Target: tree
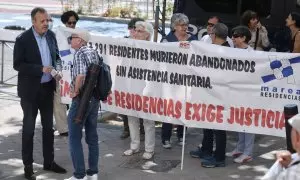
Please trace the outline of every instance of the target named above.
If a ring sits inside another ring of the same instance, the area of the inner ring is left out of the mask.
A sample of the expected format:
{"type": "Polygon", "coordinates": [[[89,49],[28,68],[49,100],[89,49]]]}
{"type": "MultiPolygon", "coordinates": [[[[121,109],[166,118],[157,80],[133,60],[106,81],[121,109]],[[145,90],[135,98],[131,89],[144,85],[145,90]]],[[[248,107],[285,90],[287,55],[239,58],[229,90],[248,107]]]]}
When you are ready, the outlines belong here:
{"type": "Polygon", "coordinates": [[[64,10],[64,0],[60,0],[62,9],[62,13],[64,10]]]}

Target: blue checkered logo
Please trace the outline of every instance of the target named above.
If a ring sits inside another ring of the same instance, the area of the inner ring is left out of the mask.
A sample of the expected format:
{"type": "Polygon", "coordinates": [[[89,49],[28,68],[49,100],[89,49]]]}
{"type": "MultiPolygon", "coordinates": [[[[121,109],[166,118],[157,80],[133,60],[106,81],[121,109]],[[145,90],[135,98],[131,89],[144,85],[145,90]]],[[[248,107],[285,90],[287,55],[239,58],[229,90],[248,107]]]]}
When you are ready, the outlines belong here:
{"type": "Polygon", "coordinates": [[[262,77],[263,82],[266,83],[275,80],[280,80],[286,78],[288,78],[288,82],[291,83],[295,83],[295,80],[293,80],[294,71],[292,67],[292,64],[300,63],[300,57],[294,57],[296,58],[277,60],[271,60],[270,64],[270,68],[273,70],[273,74],[267,75],[262,77]]]}

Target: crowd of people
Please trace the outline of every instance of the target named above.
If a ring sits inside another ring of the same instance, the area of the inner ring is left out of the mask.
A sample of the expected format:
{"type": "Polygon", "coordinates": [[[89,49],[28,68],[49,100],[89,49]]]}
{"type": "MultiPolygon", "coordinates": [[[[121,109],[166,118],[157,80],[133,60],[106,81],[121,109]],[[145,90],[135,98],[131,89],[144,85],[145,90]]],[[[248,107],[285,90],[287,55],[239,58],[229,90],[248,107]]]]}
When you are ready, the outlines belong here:
{"type": "MultiPolygon", "coordinates": [[[[68,107],[60,102],[60,87],[58,82],[61,78],[62,63],[59,56],[57,42],[54,33],[50,30],[52,26],[52,19],[45,9],[37,7],[33,9],[31,13],[32,27],[17,37],[14,49],[14,68],[18,73],[18,94],[21,99],[21,105],[23,112],[22,151],[22,158],[24,166],[25,178],[31,180],[36,180],[33,169],[33,139],[36,119],[38,110],[40,111],[43,130],[43,144],[44,170],[52,171],[56,173],[66,173],[65,169],[54,162],[54,146],[53,114],[55,118],[55,128],[61,136],[68,136],[70,153],[74,169],[73,176],[68,180],[98,180],[98,168],[99,150],[97,128],[98,109],[100,100],[94,97],[90,100],[85,117],[80,124],[73,121],[80,105],[80,90],[84,84],[89,65],[98,62],[101,58],[94,49],[89,48],[87,44],[90,39],[90,33],[86,30],[75,27],[80,17],[73,11],[67,11],[61,16],[61,20],[71,35],[68,39],[70,46],[74,51],[74,58],[71,70],[71,92],[72,104],[68,107]],[[85,167],[83,148],[81,143],[83,128],[85,128],[85,139],[88,146],[88,168],[85,167]]],[[[188,32],[189,20],[186,15],[179,13],[173,14],[171,20],[170,33],[161,39],[161,43],[185,41],[200,41],[226,47],[245,49],[249,51],[260,51],[267,50],[270,46],[267,29],[261,24],[257,13],[248,10],[241,16],[241,24],[231,30],[221,21],[220,17],[213,16],[208,19],[207,26],[207,34],[200,39],[188,32]]],[[[196,150],[190,151],[190,156],[194,158],[200,158],[202,166],[207,168],[222,167],[226,166],[225,160],[227,156],[234,157],[234,163],[246,163],[253,160],[253,150],[255,135],[248,133],[238,133],[238,141],[234,150],[226,152],[226,130],[203,129],[203,140],[196,150]],[[212,150],[215,139],[216,149],[212,150]]],[[[155,151],[155,121],[119,114],[118,118],[124,120],[124,130],[121,136],[121,140],[130,137],[130,148],[124,152],[124,156],[130,156],[140,151],[140,142],[144,141],[145,149],[142,157],[147,160],[153,158],[155,151]]],[[[134,18],[128,23],[129,38],[139,40],[152,41],[153,27],[151,23],[139,18],[134,18]]],[[[289,48],[291,53],[300,53],[300,13],[291,12],[286,20],[286,25],[291,31],[291,44],[289,48]]],[[[292,156],[286,152],[278,156],[279,162],[287,171],[282,170],[277,172],[278,177],[290,177],[292,172],[299,175],[299,154],[292,156]]],[[[162,123],[161,143],[164,148],[168,149],[172,148],[171,138],[173,130],[173,125],[169,123],[162,123]]],[[[300,117],[297,116],[289,121],[293,128],[292,135],[293,147],[299,153],[300,125],[300,117]]],[[[184,126],[176,125],[177,144],[182,146],[184,126]]]]}

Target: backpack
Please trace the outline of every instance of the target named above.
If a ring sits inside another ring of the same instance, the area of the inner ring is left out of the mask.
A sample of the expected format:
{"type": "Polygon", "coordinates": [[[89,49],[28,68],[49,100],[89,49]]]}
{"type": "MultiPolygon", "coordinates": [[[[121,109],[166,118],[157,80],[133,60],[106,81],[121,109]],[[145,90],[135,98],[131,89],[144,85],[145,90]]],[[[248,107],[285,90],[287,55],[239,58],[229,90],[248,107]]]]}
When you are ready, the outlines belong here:
{"type": "MultiPolygon", "coordinates": [[[[99,61],[98,63],[92,63],[88,66],[87,77],[86,75],[86,80],[89,80],[91,77],[91,73],[90,75],[91,70],[89,69],[96,69],[95,65],[96,66],[99,66],[99,72],[97,76],[97,79],[94,86],[93,95],[96,99],[103,101],[106,101],[109,94],[110,94],[112,85],[112,82],[110,70],[110,66],[103,62],[103,58],[100,56],[99,56],[98,52],[94,52],[97,54],[99,61]]],[[[87,62],[84,63],[87,65],[87,62]]],[[[83,89],[85,86],[84,84],[83,89]]]]}
{"type": "Polygon", "coordinates": [[[95,98],[100,100],[102,101],[106,101],[109,94],[110,94],[112,85],[112,82],[110,70],[110,66],[103,62],[103,58],[99,56],[98,52],[97,54],[99,58],[99,62],[100,68],[96,84],[95,88],[94,93],[95,98]]]}
{"type": "Polygon", "coordinates": [[[82,123],[82,121],[86,116],[87,111],[87,107],[94,93],[92,92],[94,92],[98,77],[100,69],[100,65],[97,63],[91,63],[88,67],[87,75],[82,88],[80,88],[79,93],[80,102],[77,109],[76,114],[73,120],[74,122],[78,124],[82,123]]]}

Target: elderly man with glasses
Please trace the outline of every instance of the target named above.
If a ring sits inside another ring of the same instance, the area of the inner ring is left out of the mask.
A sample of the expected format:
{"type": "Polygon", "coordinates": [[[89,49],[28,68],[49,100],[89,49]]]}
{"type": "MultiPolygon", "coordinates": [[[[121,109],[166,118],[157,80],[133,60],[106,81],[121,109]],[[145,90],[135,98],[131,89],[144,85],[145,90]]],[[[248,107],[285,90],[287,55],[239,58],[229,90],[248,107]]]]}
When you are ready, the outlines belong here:
{"type": "Polygon", "coordinates": [[[287,121],[291,125],[292,129],[290,133],[291,137],[292,144],[293,150],[297,151],[296,152],[292,154],[288,151],[282,151],[277,153],[277,160],[274,164],[262,179],[263,180],[297,180],[299,179],[300,171],[300,114],[298,114],[287,121]]]}
{"type": "MultiPolygon", "coordinates": [[[[214,25],[220,22],[221,22],[219,17],[217,16],[212,16],[208,19],[207,26],[207,35],[204,35],[201,39],[200,41],[211,44],[212,43],[212,39],[211,39],[210,35],[212,32],[212,28],[213,30],[214,25]]],[[[230,45],[230,47],[234,47],[232,40],[227,36],[226,40],[230,45]]]]}
{"type": "Polygon", "coordinates": [[[100,59],[98,54],[95,50],[88,47],[87,44],[90,39],[90,35],[88,31],[81,29],[75,28],[77,29],[68,29],[72,35],[68,39],[70,42],[71,46],[75,51],[73,63],[73,66],[71,70],[71,93],[72,103],[69,112],[68,116],[69,138],[70,153],[72,158],[73,166],[75,170],[72,177],[67,180],[98,180],[98,170],[99,148],[98,144],[97,123],[99,104],[100,101],[96,98],[92,97],[86,109],[87,109],[84,119],[81,119],[81,123],[76,123],[74,119],[77,113],[79,107],[80,101],[79,91],[81,90],[84,84],[85,78],[87,74],[88,68],[92,63],[98,63],[100,59]],[[82,130],[85,126],[85,137],[89,152],[88,157],[88,163],[89,169],[86,170],[85,165],[84,158],[83,149],[81,141],[82,137],[82,130]]]}

